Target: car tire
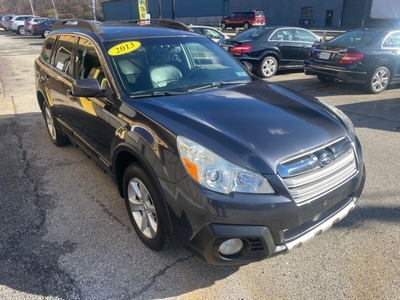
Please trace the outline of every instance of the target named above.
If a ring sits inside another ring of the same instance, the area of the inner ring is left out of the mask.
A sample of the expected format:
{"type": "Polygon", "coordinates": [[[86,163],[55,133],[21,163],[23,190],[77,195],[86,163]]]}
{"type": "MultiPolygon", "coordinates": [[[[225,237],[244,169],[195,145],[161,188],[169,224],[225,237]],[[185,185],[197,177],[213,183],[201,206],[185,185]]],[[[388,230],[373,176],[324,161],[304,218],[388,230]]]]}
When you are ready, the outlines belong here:
{"type": "Polygon", "coordinates": [[[44,30],[42,34],[42,37],[45,38],[47,37],[50,32],[50,30],[44,30]]]}
{"type": "Polygon", "coordinates": [[[246,30],[250,28],[250,24],[248,22],[244,22],[243,26],[244,30],[246,30]]]}
{"type": "Polygon", "coordinates": [[[224,22],[221,23],[221,27],[224,31],[226,28],[226,23],[224,22]]]}
{"type": "Polygon", "coordinates": [[[123,188],[126,207],[132,224],[136,232],[140,239],[146,246],[155,251],[161,251],[167,249],[171,243],[171,238],[166,225],[167,216],[158,190],[154,182],[140,164],[134,163],[126,168],[123,178],[123,188]]]}
{"type": "Polygon", "coordinates": [[[17,33],[20,34],[26,34],[26,30],[25,26],[19,26],[17,30],[17,33]]]}
{"type": "Polygon", "coordinates": [[[365,88],[367,92],[374,94],[378,94],[385,90],[389,84],[390,82],[391,77],[390,72],[386,67],[378,67],[374,72],[367,83],[365,84],[365,88]]]}
{"type": "Polygon", "coordinates": [[[269,78],[275,75],[279,67],[277,60],[272,56],[268,56],[264,58],[262,62],[259,66],[257,72],[260,77],[265,78],[269,78]]]}
{"type": "Polygon", "coordinates": [[[330,83],[334,81],[334,78],[329,76],[321,75],[317,75],[318,80],[323,83],[330,83]]]}
{"type": "Polygon", "coordinates": [[[43,114],[48,132],[51,140],[56,146],[60,147],[69,144],[69,138],[64,135],[60,134],[60,132],[56,126],[51,110],[49,106],[46,101],[44,101],[43,106],[43,114]]]}

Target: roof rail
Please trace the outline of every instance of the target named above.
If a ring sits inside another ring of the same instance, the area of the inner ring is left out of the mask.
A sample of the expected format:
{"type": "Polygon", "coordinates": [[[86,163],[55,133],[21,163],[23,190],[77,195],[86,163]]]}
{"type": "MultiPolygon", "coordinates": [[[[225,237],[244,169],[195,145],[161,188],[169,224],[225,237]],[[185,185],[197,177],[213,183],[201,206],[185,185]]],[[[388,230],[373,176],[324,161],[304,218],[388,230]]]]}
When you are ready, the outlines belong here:
{"type": "Polygon", "coordinates": [[[99,34],[104,32],[101,26],[101,22],[95,21],[86,20],[68,19],[63,19],[65,20],[60,20],[54,23],[52,30],[71,29],[71,28],[78,29],[82,29],[93,32],[94,33],[99,34]]]}
{"type": "Polygon", "coordinates": [[[173,20],[161,19],[150,19],[142,20],[136,19],[138,20],[123,21],[123,23],[131,24],[134,23],[143,26],[162,27],[181,30],[185,31],[189,31],[193,32],[193,29],[181,22],[173,20]]]}

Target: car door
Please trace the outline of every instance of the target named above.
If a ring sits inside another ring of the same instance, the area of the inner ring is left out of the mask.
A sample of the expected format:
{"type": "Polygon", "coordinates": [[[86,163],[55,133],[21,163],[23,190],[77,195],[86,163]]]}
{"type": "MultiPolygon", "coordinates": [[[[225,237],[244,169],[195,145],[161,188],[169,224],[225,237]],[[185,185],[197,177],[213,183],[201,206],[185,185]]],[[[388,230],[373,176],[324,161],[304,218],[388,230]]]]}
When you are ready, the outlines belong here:
{"type": "Polygon", "coordinates": [[[271,47],[277,48],[281,55],[281,59],[280,66],[281,68],[290,67],[298,64],[298,51],[297,47],[298,47],[296,40],[295,35],[293,30],[289,28],[282,28],[277,30],[269,37],[269,43],[273,46],[271,47]]]}
{"type": "Polygon", "coordinates": [[[382,51],[383,49],[388,57],[388,60],[393,69],[391,70],[392,74],[392,78],[399,79],[400,79],[400,31],[396,31],[390,33],[385,40],[382,45],[382,51]]]}
{"type": "MultiPolygon", "coordinates": [[[[80,145],[102,164],[108,167],[111,163],[111,141],[113,133],[110,127],[110,111],[113,104],[112,93],[106,93],[106,97],[76,97],[71,94],[69,101],[68,115],[65,117],[68,121],[68,125],[72,130],[75,138],[80,145]]],[[[104,69],[101,64],[99,55],[93,42],[85,37],[79,37],[74,57],[73,76],[74,80],[93,78],[97,79],[101,87],[105,90],[111,91],[104,69]]]]}
{"type": "Polygon", "coordinates": [[[306,30],[302,29],[295,29],[297,44],[297,49],[299,64],[303,64],[304,60],[306,60],[309,52],[313,44],[319,40],[319,38],[312,33],[306,30]]]}
{"type": "MultiPolygon", "coordinates": [[[[50,95],[48,100],[53,114],[53,117],[56,118],[63,130],[71,135],[71,131],[65,119],[69,101],[68,92],[71,88],[72,82],[72,64],[71,66],[73,46],[76,38],[74,35],[61,35],[55,42],[54,50],[52,51],[52,55],[50,59],[50,63],[52,67],[46,68],[45,72],[41,77],[45,82],[47,89],[46,93],[50,95]]],[[[45,47],[51,47],[47,43],[45,47]]],[[[50,39],[46,42],[51,41],[50,39]]]]}

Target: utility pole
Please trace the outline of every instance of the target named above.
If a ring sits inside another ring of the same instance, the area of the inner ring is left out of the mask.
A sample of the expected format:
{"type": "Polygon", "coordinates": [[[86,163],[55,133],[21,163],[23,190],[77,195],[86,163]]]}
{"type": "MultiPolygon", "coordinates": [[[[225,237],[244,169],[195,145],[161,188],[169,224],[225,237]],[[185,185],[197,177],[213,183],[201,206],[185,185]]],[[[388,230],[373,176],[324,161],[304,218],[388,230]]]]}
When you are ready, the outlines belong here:
{"type": "Polygon", "coordinates": [[[31,6],[32,14],[33,15],[35,15],[32,1],[34,0],[29,0],[30,6],[31,6]]]}
{"type": "Polygon", "coordinates": [[[92,8],[93,16],[93,20],[96,21],[96,11],[95,4],[95,0],[91,0],[92,8]]]}
{"type": "Polygon", "coordinates": [[[53,7],[55,15],[55,18],[58,19],[58,16],[56,8],[54,2],[54,0],[52,0],[53,7]]]}
{"type": "Polygon", "coordinates": [[[175,0],[172,0],[172,20],[175,20],[175,11],[176,5],[175,0]]]}

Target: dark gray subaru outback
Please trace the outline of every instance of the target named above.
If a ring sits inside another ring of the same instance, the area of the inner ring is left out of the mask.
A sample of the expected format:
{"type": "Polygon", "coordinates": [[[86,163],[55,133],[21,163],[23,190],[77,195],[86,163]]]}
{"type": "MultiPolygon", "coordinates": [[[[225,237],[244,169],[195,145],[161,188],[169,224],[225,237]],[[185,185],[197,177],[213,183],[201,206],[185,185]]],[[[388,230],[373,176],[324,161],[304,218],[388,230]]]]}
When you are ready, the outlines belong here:
{"type": "Polygon", "coordinates": [[[190,250],[211,264],[245,264],[285,253],[311,239],[345,217],[354,207],[363,189],[365,173],[360,144],[350,119],[339,110],[318,100],[257,78],[213,41],[189,31],[185,25],[161,20],[147,23],[105,24],[91,21],[61,20],[54,25],[52,33],[45,40],[41,54],[35,61],[36,94],[52,141],[57,147],[71,142],[90,155],[98,165],[112,176],[125,202],[132,224],[138,236],[149,248],[158,251],[166,248],[174,237],[190,250]]]}

